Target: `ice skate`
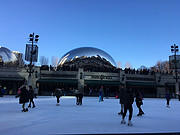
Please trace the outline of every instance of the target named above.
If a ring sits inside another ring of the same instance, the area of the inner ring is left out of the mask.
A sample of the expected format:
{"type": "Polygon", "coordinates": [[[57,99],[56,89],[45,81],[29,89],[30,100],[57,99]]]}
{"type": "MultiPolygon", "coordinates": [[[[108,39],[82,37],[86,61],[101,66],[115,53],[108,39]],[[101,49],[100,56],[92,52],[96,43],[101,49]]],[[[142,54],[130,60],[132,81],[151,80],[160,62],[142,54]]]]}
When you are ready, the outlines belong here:
{"type": "Polygon", "coordinates": [[[22,112],[25,112],[27,110],[23,109],[22,112]]]}
{"type": "Polygon", "coordinates": [[[128,126],[133,126],[132,122],[129,120],[128,122],[128,126]]]}
{"type": "Polygon", "coordinates": [[[123,115],[123,112],[122,111],[117,114],[119,115],[123,115]]]}
{"type": "Polygon", "coordinates": [[[29,105],[28,108],[31,108],[31,105],[29,105]]]}
{"type": "Polygon", "coordinates": [[[170,108],[170,106],[168,105],[165,107],[170,108]]]}
{"type": "Polygon", "coordinates": [[[57,103],[56,106],[59,106],[59,103],[57,103]]]}
{"type": "Polygon", "coordinates": [[[28,108],[27,108],[23,110],[25,111],[23,112],[28,112],[28,108]]]}
{"type": "Polygon", "coordinates": [[[31,108],[35,108],[36,106],[35,105],[31,108]]]}
{"type": "Polygon", "coordinates": [[[125,120],[123,119],[122,118],[121,124],[126,124],[125,120]]]}
{"type": "Polygon", "coordinates": [[[79,105],[79,102],[77,102],[76,105],[79,105]]]}
{"type": "Polygon", "coordinates": [[[142,116],[142,114],[140,113],[138,113],[137,116],[142,116]]]}
{"type": "Polygon", "coordinates": [[[142,115],[146,115],[145,114],[143,111],[139,113],[142,115]]]}

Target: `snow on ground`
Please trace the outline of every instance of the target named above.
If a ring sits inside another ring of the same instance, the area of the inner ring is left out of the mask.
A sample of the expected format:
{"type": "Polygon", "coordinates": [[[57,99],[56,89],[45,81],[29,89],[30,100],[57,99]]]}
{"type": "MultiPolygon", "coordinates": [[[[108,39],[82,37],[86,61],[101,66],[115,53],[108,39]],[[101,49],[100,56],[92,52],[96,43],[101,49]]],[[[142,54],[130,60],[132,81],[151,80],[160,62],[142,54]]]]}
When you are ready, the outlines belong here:
{"type": "MultiPolygon", "coordinates": [[[[40,96],[36,99],[34,99],[36,106],[35,108],[30,108],[28,112],[21,112],[22,109],[19,103],[19,99],[12,96],[5,96],[0,98],[0,135],[30,135],[59,134],[97,134],[130,133],[169,133],[180,132],[180,102],[176,99],[172,99],[170,102],[170,108],[166,107],[166,99],[160,99],[146,98],[143,100],[144,104],[142,108],[145,113],[146,114],[141,117],[136,116],[138,112],[135,102],[134,101],[133,108],[133,114],[132,123],[135,124],[131,127],[128,127],[126,123],[125,125],[120,124],[122,118],[117,114],[120,110],[119,100],[114,98],[104,99],[104,102],[98,102],[98,97],[84,97],[82,106],[75,105],[75,97],[69,97],[67,96],[60,98],[60,106],[56,106],[56,98],[51,96],[40,97],[40,96]]],[[[128,117],[125,117],[126,121],[128,120],[128,117]]]]}

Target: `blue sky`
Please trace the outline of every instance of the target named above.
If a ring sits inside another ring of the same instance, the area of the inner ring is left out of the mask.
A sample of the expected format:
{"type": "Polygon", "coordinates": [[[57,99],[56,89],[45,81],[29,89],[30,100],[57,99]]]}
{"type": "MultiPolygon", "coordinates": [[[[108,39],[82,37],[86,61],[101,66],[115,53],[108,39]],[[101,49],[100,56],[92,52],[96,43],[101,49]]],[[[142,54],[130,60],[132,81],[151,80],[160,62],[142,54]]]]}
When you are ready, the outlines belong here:
{"type": "Polygon", "coordinates": [[[29,33],[34,33],[39,35],[39,56],[45,56],[49,58],[49,64],[51,64],[51,59],[53,56],[61,58],[66,52],[79,47],[95,47],[104,50],[113,57],[116,62],[120,61],[123,69],[128,61],[134,68],[138,68],[142,65],[149,67],[153,66],[159,60],[165,61],[169,59],[169,55],[171,55],[170,46],[174,44],[180,45],[180,0],[30,0],[32,1],[24,0],[0,0],[0,46],[6,47],[13,51],[17,51],[25,53],[25,46],[28,40],[29,33]]]}

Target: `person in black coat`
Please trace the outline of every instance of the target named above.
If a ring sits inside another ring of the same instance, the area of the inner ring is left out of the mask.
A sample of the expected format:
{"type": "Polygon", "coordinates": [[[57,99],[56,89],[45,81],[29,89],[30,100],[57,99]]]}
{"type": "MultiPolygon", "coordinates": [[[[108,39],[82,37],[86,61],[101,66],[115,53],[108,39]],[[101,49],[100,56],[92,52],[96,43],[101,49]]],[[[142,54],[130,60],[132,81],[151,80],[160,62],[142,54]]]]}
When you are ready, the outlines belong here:
{"type": "Polygon", "coordinates": [[[119,103],[121,104],[121,112],[117,113],[120,115],[123,115],[124,105],[124,86],[121,86],[119,90],[119,97],[118,95],[119,99],[119,103]]]}
{"type": "Polygon", "coordinates": [[[31,85],[29,87],[30,99],[29,106],[27,107],[31,108],[31,102],[33,105],[32,109],[33,108],[35,107],[35,104],[33,100],[34,96],[34,91],[31,85]]]}
{"type": "Polygon", "coordinates": [[[2,87],[0,85],[0,97],[3,97],[2,87]]]}
{"type": "Polygon", "coordinates": [[[77,99],[76,105],[77,104],[78,105],[82,105],[83,92],[79,91],[80,90],[75,90],[75,95],[77,99]]]}
{"type": "Polygon", "coordinates": [[[30,95],[28,89],[27,91],[26,86],[23,86],[20,90],[21,92],[16,96],[15,97],[15,98],[20,97],[19,100],[19,104],[23,104],[22,107],[23,108],[22,112],[24,112],[28,111],[28,108],[25,108],[25,104],[28,102],[29,102],[30,95]]]}
{"type": "Polygon", "coordinates": [[[144,113],[141,108],[141,105],[143,105],[142,98],[142,97],[141,93],[137,90],[135,93],[136,99],[136,104],[139,110],[139,114],[138,112],[137,116],[142,116],[143,113],[144,115],[144,113]]]}
{"type": "Polygon", "coordinates": [[[169,88],[166,88],[166,99],[167,103],[166,107],[170,108],[169,103],[169,102],[171,98],[169,91],[169,88]]]}
{"type": "Polygon", "coordinates": [[[133,124],[131,122],[133,110],[132,105],[134,101],[134,98],[129,86],[127,86],[127,87],[124,94],[124,112],[122,118],[121,124],[125,124],[126,123],[124,119],[126,115],[127,111],[128,109],[129,111],[129,115],[128,126],[132,126],[133,124]]]}
{"type": "Polygon", "coordinates": [[[55,91],[55,95],[57,99],[57,104],[55,105],[59,106],[61,104],[59,102],[61,101],[59,100],[62,95],[62,90],[58,88],[56,88],[55,91]]]}

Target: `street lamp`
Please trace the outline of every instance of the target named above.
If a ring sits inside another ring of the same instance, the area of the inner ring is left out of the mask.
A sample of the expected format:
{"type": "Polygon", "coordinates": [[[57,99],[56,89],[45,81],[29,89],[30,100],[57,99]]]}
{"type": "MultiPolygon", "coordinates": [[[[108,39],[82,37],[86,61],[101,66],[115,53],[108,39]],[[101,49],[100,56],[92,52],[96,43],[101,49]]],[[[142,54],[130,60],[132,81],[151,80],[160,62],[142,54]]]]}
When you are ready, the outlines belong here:
{"type": "Polygon", "coordinates": [[[40,35],[34,35],[34,33],[29,35],[29,40],[32,44],[30,52],[30,59],[29,70],[27,70],[28,74],[29,72],[28,81],[27,87],[28,89],[31,84],[31,74],[35,71],[33,70],[32,69],[33,55],[34,55],[38,52],[36,52],[36,48],[34,51],[33,47],[34,49],[33,44],[33,43],[37,43],[39,39],[38,40],[39,36],[40,35]]]}
{"type": "MultiPolygon", "coordinates": [[[[175,44],[171,46],[171,52],[174,53],[174,57],[175,71],[175,77],[174,77],[176,81],[175,90],[176,88],[176,94],[179,93],[179,87],[178,78],[177,65],[178,60],[176,60],[176,54],[179,50],[177,45],[175,44]]],[[[180,96],[179,99],[180,101],[180,96]]]]}

